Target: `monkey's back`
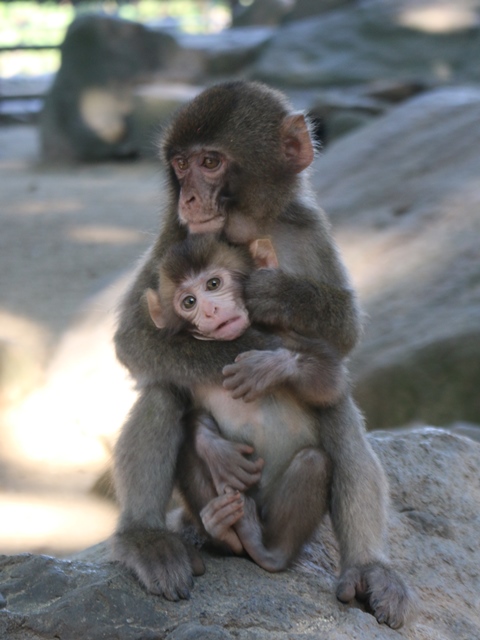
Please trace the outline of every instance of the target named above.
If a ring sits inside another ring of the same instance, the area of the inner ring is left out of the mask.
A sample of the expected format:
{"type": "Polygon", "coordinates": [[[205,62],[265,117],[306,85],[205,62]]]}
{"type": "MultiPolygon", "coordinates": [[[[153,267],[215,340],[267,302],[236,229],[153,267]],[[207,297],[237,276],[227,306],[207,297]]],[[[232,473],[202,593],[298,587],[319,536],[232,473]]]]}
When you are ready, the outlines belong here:
{"type": "Polygon", "coordinates": [[[313,414],[306,404],[301,403],[286,389],[265,396],[254,402],[245,402],[241,399],[233,399],[230,392],[218,386],[203,386],[196,389],[195,397],[199,406],[209,412],[217,423],[221,433],[226,439],[249,444],[254,448],[255,456],[263,458],[265,463],[260,484],[261,489],[270,485],[272,481],[285,471],[295,454],[307,447],[318,446],[318,438],[315,431],[313,414]]]}

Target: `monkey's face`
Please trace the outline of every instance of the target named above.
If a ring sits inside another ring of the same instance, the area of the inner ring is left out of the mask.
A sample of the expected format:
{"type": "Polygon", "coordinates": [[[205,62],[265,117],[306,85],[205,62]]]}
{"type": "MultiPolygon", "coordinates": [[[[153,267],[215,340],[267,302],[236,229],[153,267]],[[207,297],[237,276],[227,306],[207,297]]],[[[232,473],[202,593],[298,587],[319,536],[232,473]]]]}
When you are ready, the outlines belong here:
{"type": "Polygon", "coordinates": [[[226,214],[224,206],[224,202],[227,198],[225,191],[226,179],[229,162],[225,155],[215,150],[200,148],[202,149],[192,149],[185,153],[176,155],[172,160],[171,164],[180,185],[180,190],[178,206],[179,221],[188,226],[190,233],[215,233],[221,231],[225,223],[226,214]]]}
{"type": "Polygon", "coordinates": [[[243,334],[250,324],[249,317],[241,296],[240,284],[228,270],[222,268],[209,270],[188,278],[182,283],[175,293],[173,302],[176,313],[194,326],[193,334],[197,339],[212,340],[233,340],[243,334]]]}

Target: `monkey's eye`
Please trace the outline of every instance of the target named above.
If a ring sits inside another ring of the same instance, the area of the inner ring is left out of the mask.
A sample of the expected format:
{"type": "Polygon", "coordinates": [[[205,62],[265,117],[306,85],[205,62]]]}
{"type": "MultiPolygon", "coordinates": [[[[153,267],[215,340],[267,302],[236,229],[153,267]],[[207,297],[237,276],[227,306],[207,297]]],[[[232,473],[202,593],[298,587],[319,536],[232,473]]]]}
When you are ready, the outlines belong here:
{"type": "Polygon", "coordinates": [[[175,159],[175,164],[177,168],[181,171],[185,171],[188,167],[188,160],[187,160],[184,158],[180,157],[175,159]]]}
{"type": "Polygon", "coordinates": [[[214,278],[209,279],[206,284],[207,289],[211,291],[216,290],[220,287],[222,283],[221,279],[217,277],[212,277],[214,278]]]}
{"type": "Polygon", "coordinates": [[[220,160],[218,157],[210,156],[205,156],[205,157],[201,165],[210,170],[217,169],[220,164],[220,160]]]}
{"type": "Polygon", "coordinates": [[[196,304],[196,299],[194,296],[190,295],[184,298],[181,303],[183,308],[186,310],[190,310],[194,308],[196,304]]]}

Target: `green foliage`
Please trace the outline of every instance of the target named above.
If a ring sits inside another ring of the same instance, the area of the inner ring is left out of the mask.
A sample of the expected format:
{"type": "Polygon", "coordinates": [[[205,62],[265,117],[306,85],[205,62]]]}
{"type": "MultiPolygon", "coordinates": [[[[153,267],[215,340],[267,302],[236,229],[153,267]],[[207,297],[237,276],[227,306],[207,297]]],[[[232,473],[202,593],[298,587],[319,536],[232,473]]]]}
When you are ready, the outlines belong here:
{"type": "MultiPolygon", "coordinates": [[[[22,45],[30,45],[58,46],[63,40],[68,26],[76,16],[88,12],[101,12],[140,22],[154,21],[159,22],[166,19],[172,19],[183,31],[194,32],[203,32],[219,30],[229,21],[228,4],[227,0],[139,0],[135,2],[117,2],[113,0],[82,2],[74,7],[71,3],[41,2],[23,1],[0,2],[0,47],[22,45]]],[[[60,55],[57,49],[42,51],[24,51],[0,52],[0,77],[7,77],[22,73],[32,74],[52,72],[58,68],[60,61],[60,55]]]]}

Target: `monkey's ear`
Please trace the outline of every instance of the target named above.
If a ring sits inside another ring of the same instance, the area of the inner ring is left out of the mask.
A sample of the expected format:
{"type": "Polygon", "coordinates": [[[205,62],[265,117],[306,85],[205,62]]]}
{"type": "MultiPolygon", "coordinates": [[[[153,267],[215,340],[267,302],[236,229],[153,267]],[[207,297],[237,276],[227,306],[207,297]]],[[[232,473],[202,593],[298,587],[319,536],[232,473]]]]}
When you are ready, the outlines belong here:
{"type": "Polygon", "coordinates": [[[146,295],[149,312],[152,320],[157,327],[157,328],[162,329],[166,327],[166,321],[164,313],[161,306],[159,294],[154,290],[149,288],[146,292],[146,295]]]}
{"type": "Polygon", "coordinates": [[[303,114],[294,114],[285,117],[282,126],[281,132],[283,141],[284,151],[287,162],[295,173],[299,173],[305,169],[313,162],[314,156],[314,149],[307,124],[303,114]]]}
{"type": "Polygon", "coordinates": [[[251,242],[249,246],[249,250],[255,264],[256,268],[270,268],[275,269],[279,267],[278,259],[271,241],[267,238],[257,239],[251,242]]]}

